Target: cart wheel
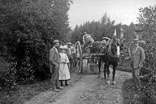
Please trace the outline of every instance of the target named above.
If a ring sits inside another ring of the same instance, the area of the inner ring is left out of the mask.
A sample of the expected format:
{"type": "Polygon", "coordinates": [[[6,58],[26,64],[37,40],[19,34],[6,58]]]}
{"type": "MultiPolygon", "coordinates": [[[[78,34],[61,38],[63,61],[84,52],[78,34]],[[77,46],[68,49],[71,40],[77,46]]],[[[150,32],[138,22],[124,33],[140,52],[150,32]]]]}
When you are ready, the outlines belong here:
{"type": "Polygon", "coordinates": [[[76,46],[76,55],[79,61],[79,66],[78,64],[79,68],[79,73],[81,73],[82,75],[83,71],[83,63],[82,52],[82,48],[79,40],[78,42],[77,40],[76,44],[75,48],[76,46]]]}

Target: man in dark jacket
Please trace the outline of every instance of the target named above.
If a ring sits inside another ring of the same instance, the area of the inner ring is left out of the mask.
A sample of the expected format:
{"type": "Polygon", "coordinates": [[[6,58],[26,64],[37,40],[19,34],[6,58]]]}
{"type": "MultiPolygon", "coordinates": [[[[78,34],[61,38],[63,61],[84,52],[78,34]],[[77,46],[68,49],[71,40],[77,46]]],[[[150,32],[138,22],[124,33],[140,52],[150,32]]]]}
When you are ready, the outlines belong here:
{"type": "Polygon", "coordinates": [[[50,64],[50,71],[52,74],[51,73],[52,77],[51,75],[52,86],[52,90],[58,92],[56,91],[60,91],[57,89],[61,89],[59,86],[59,72],[60,60],[60,56],[58,51],[59,45],[59,41],[58,40],[54,40],[53,44],[54,42],[54,46],[50,49],[50,54],[49,58],[50,64]]]}

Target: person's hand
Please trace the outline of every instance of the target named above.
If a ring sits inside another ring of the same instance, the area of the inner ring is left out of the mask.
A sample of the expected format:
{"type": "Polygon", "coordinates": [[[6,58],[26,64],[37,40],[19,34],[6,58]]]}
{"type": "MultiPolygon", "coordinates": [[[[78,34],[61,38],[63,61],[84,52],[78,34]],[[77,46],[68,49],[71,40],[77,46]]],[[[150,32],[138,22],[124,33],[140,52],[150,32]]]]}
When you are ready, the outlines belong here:
{"type": "Polygon", "coordinates": [[[59,65],[60,64],[55,63],[55,65],[54,63],[55,67],[57,67],[58,69],[59,65]]]}
{"type": "Polygon", "coordinates": [[[143,67],[140,63],[139,65],[139,69],[141,69],[143,67]]]}
{"type": "Polygon", "coordinates": [[[130,57],[125,57],[126,62],[127,61],[130,60],[130,57]]]}

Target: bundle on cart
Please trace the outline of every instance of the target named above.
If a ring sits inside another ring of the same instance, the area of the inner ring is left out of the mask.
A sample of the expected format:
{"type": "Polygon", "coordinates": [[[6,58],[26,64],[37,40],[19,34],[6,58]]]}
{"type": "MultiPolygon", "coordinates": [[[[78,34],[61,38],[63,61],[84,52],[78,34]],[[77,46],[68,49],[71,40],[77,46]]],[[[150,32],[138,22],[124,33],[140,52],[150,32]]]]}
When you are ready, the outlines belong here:
{"type": "Polygon", "coordinates": [[[100,54],[102,48],[104,44],[103,45],[102,41],[97,41],[93,43],[91,49],[90,48],[90,53],[96,54],[100,54]]]}

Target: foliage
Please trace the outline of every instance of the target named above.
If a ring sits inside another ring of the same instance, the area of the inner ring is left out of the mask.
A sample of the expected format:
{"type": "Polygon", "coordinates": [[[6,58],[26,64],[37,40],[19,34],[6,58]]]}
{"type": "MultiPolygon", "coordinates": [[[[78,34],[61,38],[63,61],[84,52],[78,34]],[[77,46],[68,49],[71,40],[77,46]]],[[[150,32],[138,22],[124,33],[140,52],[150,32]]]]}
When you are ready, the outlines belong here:
{"type": "Polygon", "coordinates": [[[143,90],[142,90],[147,97],[151,97],[155,95],[154,93],[156,92],[153,87],[152,87],[155,82],[156,84],[156,63],[155,65],[156,57],[156,29],[155,31],[156,23],[156,6],[148,6],[150,7],[140,8],[140,14],[138,18],[139,22],[139,24],[142,26],[143,30],[143,38],[146,42],[146,45],[143,46],[144,50],[145,48],[146,57],[145,64],[141,72],[142,72],[142,81],[144,84],[145,80],[146,82],[143,86],[143,90]]]}
{"type": "Polygon", "coordinates": [[[114,33],[114,29],[116,29],[117,33],[117,37],[120,38],[120,34],[121,32],[120,28],[123,28],[124,30],[124,38],[128,41],[126,42],[130,42],[131,40],[134,36],[134,24],[132,23],[128,26],[129,25],[125,25],[119,24],[115,25],[115,21],[110,19],[107,15],[108,14],[104,14],[104,16],[100,19],[102,20],[97,21],[93,21],[84,23],[84,24],[79,26],[77,25],[71,33],[70,35],[70,39],[74,44],[76,41],[80,41],[82,44],[82,37],[84,33],[85,32],[89,33],[94,39],[94,40],[99,41],[101,41],[101,37],[107,37],[111,38],[112,37],[114,33]]]}
{"type": "Polygon", "coordinates": [[[68,17],[67,13],[69,9],[71,2],[70,0],[20,0],[10,1],[8,0],[8,2],[2,1],[4,2],[0,2],[0,42],[1,46],[0,47],[0,51],[3,57],[12,65],[16,64],[17,65],[12,68],[16,70],[14,73],[16,77],[16,81],[25,83],[26,82],[31,82],[34,80],[38,79],[42,80],[49,77],[50,72],[49,71],[49,64],[48,60],[49,54],[49,49],[51,48],[52,44],[52,40],[56,38],[62,40],[65,36],[65,35],[70,29],[68,26],[68,17]]]}
{"type": "MultiPolygon", "coordinates": [[[[143,94],[146,92],[140,92],[135,90],[134,84],[132,80],[133,79],[129,79],[125,81],[122,88],[123,91],[124,101],[123,100],[124,104],[155,104],[156,100],[156,97],[147,97],[147,95],[143,94]]],[[[156,84],[153,84],[152,86],[153,88],[156,84]]],[[[144,90],[147,91],[149,90],[144,90]]],[[[145,93],[148,94],[150,93],[145,93]]],[[[156,92],[156,89],[155,90],[156,92]]]]}
{"type": "Polygon", "coordinates": [[[101,21],[97,21],[87,22],[82,25],[78,26],[77,25],[73,31],[72,30],[71,37],[71,41],[74,42],[78,41],[78,39],[81,43],[82,41],[82,37],[84,33],[85,32],[86,32],[92,35],[95,40],[101,40],[101,37],[106,36],[111,36],[113,34],[114,30],[113,31],[114,25],[114,21],[111,21],[109,17],[108,17],[106,13],[102,18],[101,21]]]}
{"type": "Polygon", "coordinates": [[[156,13],[155,15],[156,10],[156,6],[153,6],[142,8],[140,10],[140,17],[138,17],[139,21],[143,28],[144,34],[143,32],[143,36],[146,41],[146,46],[144,46],[144,47],[146,51],[146,64],[147,64],[146,66],[151,68],[154,71],[156,71],[156,66],[154,62],[155,62],[156,58],[155,52],[156,52],[156,29],[155,31],[156,23],[156,13]]]}
{"type": "Polygon", "coordinates": [[[126,40],[126,46],[128,46],[129,47],[132,40],[133,39],[135,38],[135,31],[134,33],[135,27],[133,23],[132,22],[129,26],[125,25],[120,26],[123,28],[124,32],[124,37],[126,40]]]}

